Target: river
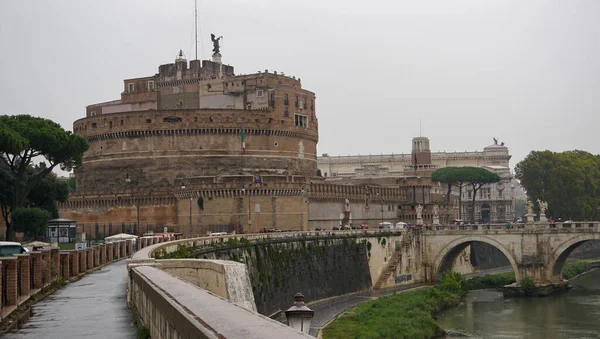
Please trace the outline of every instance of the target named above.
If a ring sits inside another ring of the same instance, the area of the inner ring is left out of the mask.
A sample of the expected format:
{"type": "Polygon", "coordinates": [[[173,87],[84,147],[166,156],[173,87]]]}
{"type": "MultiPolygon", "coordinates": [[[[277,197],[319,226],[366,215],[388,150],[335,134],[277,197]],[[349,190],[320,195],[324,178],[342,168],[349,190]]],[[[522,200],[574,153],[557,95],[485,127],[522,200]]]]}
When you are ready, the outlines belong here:
{"type": "Polygon", "coordinates": [[[572,338],[600,338],[600,269],[596,269],[573,279],[569,283],[574,286],[568,293],[542,298],[510,298],[504,299],[501,292],[490,290],[471,291],[463,305],[453,309],[449,310],[439,317],[438,321],[443,328],[457,332],[446,337],[453,338],[462,334],[470,338],[492,339],[497,338],[545,338],[549,339],[572,338]]]}

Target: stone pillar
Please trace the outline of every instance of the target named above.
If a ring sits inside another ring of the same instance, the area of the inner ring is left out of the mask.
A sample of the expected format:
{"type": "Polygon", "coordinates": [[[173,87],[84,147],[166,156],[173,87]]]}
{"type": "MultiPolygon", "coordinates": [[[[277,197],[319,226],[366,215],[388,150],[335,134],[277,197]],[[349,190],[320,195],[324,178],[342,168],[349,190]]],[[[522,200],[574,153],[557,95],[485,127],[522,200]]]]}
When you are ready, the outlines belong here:
{"type": "Polygon", "coordinates": [[[525,217],[525,223],[530,224],[534,223],[534,219],[535,215],[533,214],[526,214],[525,217]]]}
{"type": "Polygon", "coordinates": [[[133,240],[128,240],[126,241],[127,245],[126,245],[127,247],[126,254],[129,258],[133,253],[133,240]]]}
{"type": "Polygon", "coordinates": [[[21,297],[25,297],[29,296],[30,292],[30,258],[29,254],[18,254],[17,257],[20,263],[19,267],[20,273],[20,280],[19,282],[21,290],[21,297]]]}
{"type": "Polygon", "coordinates": [[[6,297],[8,306],[18,305],[18,284],[17,277],[18,279],[17,264],[17,257],[12,258],[8,258],[4,259],[3,260],[4,265],[7,266],[6,273],[7,274],[6,281],[7,286],[6,287],[7,294],[6,297]]]}
{"type": "Polygon", "coordinates": [[[70,278],[69,274],[70,268],[70,264],[69,266],[70,261],[69,252],[61,252],[59,253],[61,265],[61,277],[64,279],[68,279],[70,278]]]}
{"type": "Polygon", "coordinates": [[[43,249],[41,250],[42,254],[42,285],[45,286],[51,283],[51,256],[50,249],[43,249]]]}
{"type": "Polygon", "coordinates": [[[423,218],[421,217],[417,217],[416,221],[416,225],[420,225],[420,226],[424,225],[423,218]]]}
{"type": "Polygon", "coordinates": [[[114,243],[109,243],[107,247],[108,251],[107,262],[109,263],[113,261],[114,255],[114,243]]]}
{"type": "Polygon", "coordinates": [[[77,251],[72,251],[71,253],[70,251],[71,263],[71,267],[72,277],[75,277],[79,275],[79,266],[80,268],[79,259],[79,252],[77,251]]]}
{"type": "Polygon", "coordinates": [[[52,247],[50,251],[51,263],[51,278],[53,281],[57,279],[60,275],[60,249],[57,247],[53,248],[52,247]]]}
{"type": "Polygon", "coordinates": [[[87,249],[87,269],[88,271],[93,269],[94,267],[94,251],[91,247],[87,249]]]}
{"type": "Polygon", "coordinates": [[[79,273],[85,273],[87,269],[87,253],[85,249],[81,250],[79,250],[77,251],[79,255],[79,262],[80,266],[79,269],[79,273]]]}
{"type": "Polygon", "coordinates": [[[127,242],[125,241],[121,241],[120,245],[120,258],[124,258],[127,257],[127,242]]]}
{"type": "Polygon", "coordinates": [[[94,251],[94,267],[96,267],[100,266],[100,249],[102,249],[98,246],[94,246],[96,247],[93,247],[94,251]]]}
{"type": "Polygon", "coordinates": [[[34,289],[38,289],[42,288],[42,275],[43,277],[42,268],[42,253],[38,251],[34,251],[29,253],[30,257],[30,263],[33,267],[33,284],[32,288],[34,289]]]}
{"type": "Polygon", "coordinates": [[[102,265],[106,264],[106,246],[105,244],[101,244],[99,247],[99,252],[100,256],[99,261],[101,266],[102,265]]]}

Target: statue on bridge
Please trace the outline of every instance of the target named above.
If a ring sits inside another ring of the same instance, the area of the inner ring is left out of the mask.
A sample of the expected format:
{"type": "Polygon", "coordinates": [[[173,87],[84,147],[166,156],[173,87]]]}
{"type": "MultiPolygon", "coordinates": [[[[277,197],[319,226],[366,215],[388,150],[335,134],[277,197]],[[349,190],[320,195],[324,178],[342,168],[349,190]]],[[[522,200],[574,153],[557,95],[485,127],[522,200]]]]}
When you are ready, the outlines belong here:
{"type": "Polygon", "coordinates": [[[531,200],[527,200],[526,205],[527,211],[527,215],[533,215],[533,202],[532,204],[531,200]]]}
{"type": "Polygon", "coordinates": [[[434,205],[433,208],[433,216],[434,218],[438,217],[439,219],[439,207],[438,205],[434,205]]]}
{"type": "Polygon", "coordinates": [[[546,211],[548,206],[547,204],[548,203],[542,200],[538,199],[537,200],[540,212],[539,213],[540,217],[545,216],[546,211]]]}
{"type": "Polygon", "coordinates": [[[419,204],[418,206],[417,204],[416,211],[417,215],[417,219],[422,219],[422,216],[423,206],[419,204]]]}

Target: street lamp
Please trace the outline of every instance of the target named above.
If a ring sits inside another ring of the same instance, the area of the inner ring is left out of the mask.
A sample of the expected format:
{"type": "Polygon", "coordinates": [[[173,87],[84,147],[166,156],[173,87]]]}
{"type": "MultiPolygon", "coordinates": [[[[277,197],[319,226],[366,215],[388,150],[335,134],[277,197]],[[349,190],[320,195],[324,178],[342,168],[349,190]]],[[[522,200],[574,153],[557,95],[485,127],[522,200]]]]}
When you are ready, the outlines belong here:
{"type": "Polygon", "coordinates": [[[295,302],[285,313],[289,326],[303,333],[309,333],[312,319],[314,316],[314,311],[310,309],[305,305],[304,301],[304,297],[301,293],[297,293],[294,297],[295,298],[295,302]]]}

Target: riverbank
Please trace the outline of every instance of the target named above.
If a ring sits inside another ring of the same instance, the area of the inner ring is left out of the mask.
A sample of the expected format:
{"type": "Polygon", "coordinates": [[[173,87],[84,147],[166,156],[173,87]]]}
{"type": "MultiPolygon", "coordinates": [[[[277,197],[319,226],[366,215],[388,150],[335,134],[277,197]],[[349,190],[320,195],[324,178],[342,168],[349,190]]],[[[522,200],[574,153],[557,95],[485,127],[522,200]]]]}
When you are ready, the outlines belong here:
{"type": "MultiPolygon", "coordinates": [[[[435,338],[444,335],[445,331],[435,320],[437,315],[446,310],[458,306],[468,290],[498,288],[515,282],[514,272],[508,272],[472,278],[468,280],[454,276],[450,281],[442,282],[437,287],[428,287],[417,290],[384,297],[361,304],[349,310],[326,327],[323,331],[323,339],[362,338],[435,338]]],[[[562,274],[567,280],[592,269],[589,261],[566,263],[562,274]]]]}
{"type": "Polygon", "coordinates": [[[345,313],[339,318],[325,328],[323,332],[323,338],[330,339],[359,338],[388,338],[392,339],[413,338],[433,338],[441,336],[445,333],[444,329],[435,321],[435,317],[443,311],[458,305],[467,292],[464,278],[457,273],[449,273],[444,275],[439,285],[434,287],[426,287],[418,290],[384,297],[358,305],[345,313]]]}

